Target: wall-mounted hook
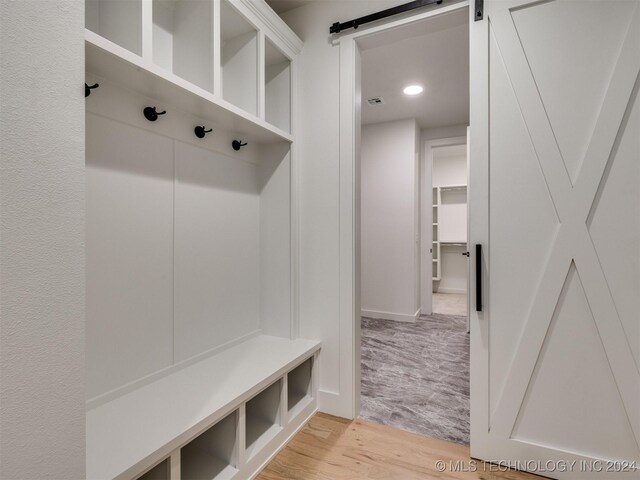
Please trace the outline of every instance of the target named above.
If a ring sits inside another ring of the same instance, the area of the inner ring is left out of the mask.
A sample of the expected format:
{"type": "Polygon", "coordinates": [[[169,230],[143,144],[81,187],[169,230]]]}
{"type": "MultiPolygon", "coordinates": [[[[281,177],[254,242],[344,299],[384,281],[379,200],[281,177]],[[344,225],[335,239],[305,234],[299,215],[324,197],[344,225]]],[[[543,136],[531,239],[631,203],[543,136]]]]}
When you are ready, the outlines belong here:
{"type": "Polygon", "coordinates": [[[91,90],[99,87],[99,84],[97,83],[91,86],[89,86],[86,82],[85,85],[85,97],[87,97],[91,94],[91,90]]]}
{"type": "Polygon", "coordinates": [[[237,140],[233,140],[232,145],[232,146],[234,150],[239,151],[241,148],[242,147],[247,145],[247,143],[243,143],[242,141],[237,140]]]}
{"type": "Polygon", "coordinates": [[[166,111],[158,112],[157,113],[156,108],[155,106],[153,107],[145,107],[143,111],[145,118],[150,121],[153,122],[157,120],[159,115],[163,115],[166,114],[166,111]]]}
{"type": "Polygon", "coordinates": [[[207,127],[203,126],[196,126],[194,130],[196,137],[201,138],[201,139],[205,137],[206,134],[212,132],[212,129],[206,130],[204,129],[207,127]]]}

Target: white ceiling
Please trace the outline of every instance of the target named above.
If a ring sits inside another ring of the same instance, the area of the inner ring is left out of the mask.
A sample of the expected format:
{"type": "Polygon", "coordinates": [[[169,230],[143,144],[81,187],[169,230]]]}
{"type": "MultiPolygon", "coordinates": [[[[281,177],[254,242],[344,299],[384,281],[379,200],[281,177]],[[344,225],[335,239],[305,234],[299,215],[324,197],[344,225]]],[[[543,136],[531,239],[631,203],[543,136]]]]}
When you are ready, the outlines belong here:
{"type": "Polygon", "coordinates": [[[411,26],[368,37],[358,42],[362,50],[362,124],[368,124],[411,118],[416,118],[421,129],[469,124],[469,52],[468,13],[467,8],[439,16],[411,26]],[[402,93],[404,86],[416,83],[423,85],[425,90],[419,96],[409,97],[402,93]],[[386,104],[372,107],[365,102],[368,98],[382,96],[386,104]]]}

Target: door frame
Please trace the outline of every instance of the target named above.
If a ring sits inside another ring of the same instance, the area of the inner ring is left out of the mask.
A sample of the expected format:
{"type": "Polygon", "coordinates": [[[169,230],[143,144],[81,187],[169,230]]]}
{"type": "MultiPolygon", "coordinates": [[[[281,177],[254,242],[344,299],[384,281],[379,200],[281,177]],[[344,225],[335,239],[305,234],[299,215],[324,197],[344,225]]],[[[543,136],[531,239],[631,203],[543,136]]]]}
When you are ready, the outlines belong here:
{"type": "MultiPolygon", "coordinates": [[[[433,286],[432,263],[433,254],[432,250],[433,236],[432,222],[433,214],[432,202],[433,174],[433,149],[440,147],[466,145],[468,151],[468,139],[466,135],[460,136],[427,140],[423,142],[423,148],[420,165],[421,214],[420,216],[421,228],[420,254],[421,290],[420,294],[421,314],[433,314],[433,286]],[[430,302],[425,302],[426,297],[430,298],[430,302]]],[[[469,285],[467,281],[467,300],[469,295],[469,285]]],[[[467,268],[467,278],[470,279],[470,272],[467,268]]],[[[469,310],[467,307],[467,330],[469,310]]],[[[467,155],[467,173],[468,171],[468,153],[467,155]]],[[[467,244],[469,239],[467,234],[467,244]]]]}
{"type": "MultiPolygon", "coordinates": [[[[360,411],[360,364],[361,360],[360,337],[360,197],[360,108],[361,104],[360,65],[360,49],[358,43],[363,37],[411,25],[437,16],[469,7],[469,0],[440,6],[408,17],[367,28],[362,28],[334,39],[332,43],[339,46],[340,83],[340,95],[339,194],[339,314],[340,336],[340,404],[337,409],[345,418],[356,418],[360,411]]],[[[471,9],[469,9],[470,22],[473,21],[471,9]]]]}

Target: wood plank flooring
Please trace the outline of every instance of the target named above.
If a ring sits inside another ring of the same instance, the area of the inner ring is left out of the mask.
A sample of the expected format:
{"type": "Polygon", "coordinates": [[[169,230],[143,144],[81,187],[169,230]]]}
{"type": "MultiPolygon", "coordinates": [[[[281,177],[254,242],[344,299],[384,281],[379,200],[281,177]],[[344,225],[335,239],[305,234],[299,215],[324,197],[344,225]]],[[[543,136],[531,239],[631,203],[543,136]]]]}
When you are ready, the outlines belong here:
{"type": "Polygon", "coordinates": [[[470,472],[469,448],[463,446],[360,420],[351,421],[319,413],[313,417],[310,421],[259,475],[255,480],[418,480],[433,479],[496,480],[500,479],[519,480],[540,480],[538,476],[517,472],[496,472],[497,467],[476,461],[477,472],[470,472]],[[444,461],[445,471],[439,471],[437,461],[444,461]],[[453,471],[455,466],[467,471],[453,471]]]}

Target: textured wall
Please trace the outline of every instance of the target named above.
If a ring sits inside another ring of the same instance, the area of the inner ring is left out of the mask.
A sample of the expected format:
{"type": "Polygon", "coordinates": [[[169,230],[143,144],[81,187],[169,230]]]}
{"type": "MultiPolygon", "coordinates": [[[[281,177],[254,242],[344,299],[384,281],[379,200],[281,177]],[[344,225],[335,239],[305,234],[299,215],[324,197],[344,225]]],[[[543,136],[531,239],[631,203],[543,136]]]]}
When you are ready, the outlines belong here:
{"type": "Polygon", "coordinates": [[[84,364],[84,104],[82,84],[84,77],[83,2],[75,0],[0,0],[0,433],[0,479],[58,479],[71,480],[84,478],[85,447],[84,364]]]}

